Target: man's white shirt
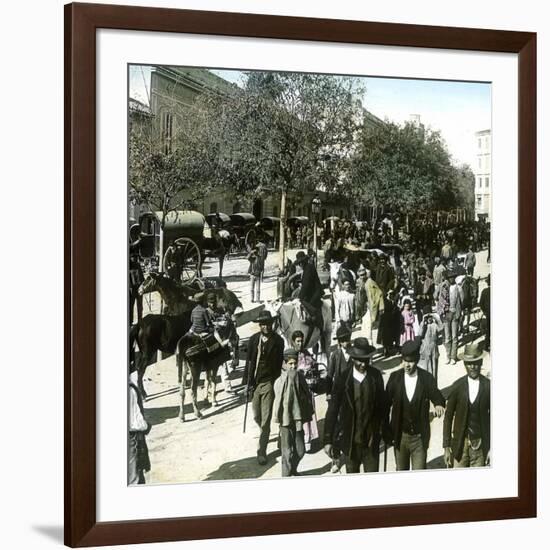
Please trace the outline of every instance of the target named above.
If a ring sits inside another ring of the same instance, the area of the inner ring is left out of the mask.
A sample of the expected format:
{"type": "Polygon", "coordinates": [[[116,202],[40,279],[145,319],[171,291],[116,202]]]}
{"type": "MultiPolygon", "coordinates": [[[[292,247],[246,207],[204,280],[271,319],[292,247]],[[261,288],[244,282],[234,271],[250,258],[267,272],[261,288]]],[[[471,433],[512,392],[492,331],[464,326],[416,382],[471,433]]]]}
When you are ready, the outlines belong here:
{"type": "Polygon", "coordinates": [[[406,393],[409,402],[412,401],[415,391],[418,379],[418,374],[416,368],[412,375],[404,373],[404,378],[406,393]]]}
{"type": "Polygon", "coordinates": [[[472,379],[472,378],[468,376],[468,381],[469,397],[470,403],[474,403],[477,397],[479,390],[480,381],[479,378],[475,379],[472,379]]]}

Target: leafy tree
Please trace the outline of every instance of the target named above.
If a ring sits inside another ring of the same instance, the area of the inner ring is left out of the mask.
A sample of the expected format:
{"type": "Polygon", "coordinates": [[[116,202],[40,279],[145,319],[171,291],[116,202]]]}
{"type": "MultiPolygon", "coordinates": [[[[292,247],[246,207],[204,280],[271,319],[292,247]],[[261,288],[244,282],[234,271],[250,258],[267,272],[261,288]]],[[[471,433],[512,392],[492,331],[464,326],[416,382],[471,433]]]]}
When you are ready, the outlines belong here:
{"type": "Polygon", "coordinates": [[[451,157],[439,132],[430,130],[423,125],[409,122],[401,125],[387,121],[384,125],[375,127],[365,125],[359,138],[357,148],[351,163],[350,177],[347,183],[349,193],[357,203],[374,206],[389,205],[408,214],[414,212],[440,208],[447,209],[459,204],[459,197],[465,184],[465,179],[458,183],[458,177],[466,177],[466,172],[457,170],[451,163],[451,157]]]}
{"type": "Polygon", "coordinates": [[[211,95],[202,99],[203,108],[214,116],[217,123],[210,136],[215,149],[219,151],[218,176],[219,182],[248,197],[271,195],[281,195],[280,249],[279,266],[283,266],[287,202],[288,194],[300,194],[320,188],[329,190],[338,186],[349,160],[356,132],[361,121],[361,105],[356,99],[363,91],[356,79],[310,74],[253,72],[248,74],[243,90],[228,98],[211,95]]]}
{"type": "MultiPolygon", "coordinates": [[[[169,145],[161,133],[155,132],[153,119],[146,125],[132,125],[129,138],[129,171],[130,199],[139,204],[144,204],[153,212],[159,212],[160,227],[164,232],[165,222],[168,214],[174,211],[193,208],[211,190],[213,178],[216,172],[218,154],[210,138],[210,129],[212,125],[209,112],[197,106],[175,108],[172,114],[176,120],[175,131],[169,145]]],[[[161,244],[161,259],[163,252],[161,244]]]]}

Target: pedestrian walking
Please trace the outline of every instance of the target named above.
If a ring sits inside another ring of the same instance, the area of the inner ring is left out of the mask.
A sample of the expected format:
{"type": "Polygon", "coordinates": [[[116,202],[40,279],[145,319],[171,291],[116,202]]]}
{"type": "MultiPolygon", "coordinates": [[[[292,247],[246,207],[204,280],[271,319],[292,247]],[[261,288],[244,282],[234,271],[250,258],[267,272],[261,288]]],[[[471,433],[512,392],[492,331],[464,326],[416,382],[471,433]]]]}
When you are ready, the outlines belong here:
{"type": "Polygon", "coordinates": [[[273,329],[273,323],[275,319],[268,311],[262,311],[255,322],[259,324],[260,332],[253,334],[250,338],[248,345],[247,356],[243,378],[246,383],[246,398],[252,397],[252,406],[254,419],[260,429],[260,434],[257,453],[258,464],[263,465],[267,464],[267,447],[269,439],[270,429],[274,396],[274,382],[280,376],[283,359],[284,341],[273,329]]]}
{"type": "Polygon", "coordinates": [[[298,351],[292,347],[283,351],[284,360],[281,373],[274,383],[274,401],[273,406],[275,422],[279,424],[279,440],[281,456],[282,477],[297,476],[297,468],[306,451],[304,426],[311,421],[313,411],[309,395],[309,389],[306,382],[303,371],[298,369],[298,351]]]}
{"type": "Polygon", "coordinates": [[[383,380],[380,371],[369,364],[376,349],[364,338],[356,338],[349,352],[353,365],[345,375],[335,378],[332,392],[325,420],[324,449],[329,457],[334,458],[334,444],[336,440],[346,458],[346,473],[358,473],[362,465],[364,472],[375,472],[379,470],[379,448],[383,423],[387,408],[383,380]]]}
{"type": "Polygon", "coordinates": [[[445,278],[441,286],[437,307],[437,311],[443,323],[444,329],[446,354],[447,356],[446,364],[451,364],[455,365],[457,361],[458,337],[458,332],[462,311],[462,305],[463,299],[461,287],[455,283],[457,275],[455,271],[448,270],[445,274],[445,278]]]}
{"type": "Polygon", "coordinates": [[[427,454],[430,438],[430,425],[429,406],[431,401],[435,408],[435,414],[438,418],[444,414],[445,399],[437,387],[434,377],[425,370],[418,368],[418,363],[420,356],[421,339],[417,338],[404,344],[401,351],[402,361],[402,368],[390,375],[386,389],[388,402],[391,406],[390,432],[394,447],[396,466],[397,470],[425,469],[427,462],[427,454]]]}
{"type": "Polygon", "coordinates": [[[420,350],[420,354],[421,366],[433,376],[437,383],[438,377],[439,347],[439,335],[443,330],[443,325],[437,313],[432,313],[430,306],[425,306],[421,332],[422,342],[420,350]]]}
{"type": "Polygon", "coordinates": [[[473,251],[472,246],[470,243],[468,250],[468,251],[465,257],[464,264],[465,267],[468,275],[473,276],[476,263],[476,256],[474,252],[473,251]]]}
{"type": "Polygon", "coordinates": [[[148,450],[146,442],[146,436],[150,430],[150,426],[145,417],[142,396],[137,385],[137,373],[134,369],[129,376],[128,411],[128,427],[129,431],[128,446],[128,485],[145,484],[145,472],[150,471],[151,467],[148,450]]]}
{"type": "Polygon", "coordinates": [[[262,276],[264,269],[264,260],[261,252],[256,245],[250,252],[247,257],[249,264],[248,272],[250,277],[250,294],[252,303],[260,302],[260,289],[262,276]]]}
{"type": "Polygon", "coordinates": [[[455,382],[452,387],[448,398],[444,421],[443,436],[444,458],[447,466],[460,468],[467,467],[480,467],[488,465],[490,461],[490,380],[480,374],[483,358],[483,352],[477,343],[465,346],[462,358],[467,374],[455,382]]]}
{"type": "Polygon", "coordinates": [[[416,318],[411,306],[411,301],[408,299],[404,299],[401,311],[402,320],[401,327],[401,331],[400,344],[402,347],[404,343],[411,340],[414,340],[415,336],[415,324],[416,318]]]}
{"type": "Polygon", "coordinates": [[[490,321],[491,317],[490,298],[490,275],[488,275],[486,279],[487,285],[481,292],[479,302],[479,306],[485,317],[486,323],[486,327],[485,350],[490,352],[491,332],[491,325],[490,321]]]}
{"type": "MultiPolygon", "coordinates": [[[[306,380],[314,376],[317,366],[313,357],[308,350],[304,348],[304,333],[299,330],[293,332],[291,336],[292,346],[298,353],[297,366],[298,371],[302,373],[306,380]]],[[[319,433],[315,408],[315,393],[308,387],[308,394],[312,409],[311,420],[303,422],[304,442],[306,452],[312,451],[312,447],[319,437],[319,433]]]]}
{"type": "Polygon", "coordinates": [[[356,318],[355,295],[351,290],[351,284],[349,280],[345,280],[342,289],[336,296],[336,304],[335,315],[337,326],[345,326],[351,333],[356,318]]]}

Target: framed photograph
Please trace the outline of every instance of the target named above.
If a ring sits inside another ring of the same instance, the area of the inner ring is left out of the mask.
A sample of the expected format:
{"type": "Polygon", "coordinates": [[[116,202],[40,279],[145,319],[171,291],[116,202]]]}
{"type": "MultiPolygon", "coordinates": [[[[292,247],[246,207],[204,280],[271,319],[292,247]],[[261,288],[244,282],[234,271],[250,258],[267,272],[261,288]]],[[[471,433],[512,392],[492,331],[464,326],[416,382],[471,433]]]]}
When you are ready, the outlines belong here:
{"type": "Polygon", "coordinates": [[[72,547],[215,538],[531,517],[536,515],[536,39],[535,33],[71,3],[65,9],[65,543],[72,547]]]}

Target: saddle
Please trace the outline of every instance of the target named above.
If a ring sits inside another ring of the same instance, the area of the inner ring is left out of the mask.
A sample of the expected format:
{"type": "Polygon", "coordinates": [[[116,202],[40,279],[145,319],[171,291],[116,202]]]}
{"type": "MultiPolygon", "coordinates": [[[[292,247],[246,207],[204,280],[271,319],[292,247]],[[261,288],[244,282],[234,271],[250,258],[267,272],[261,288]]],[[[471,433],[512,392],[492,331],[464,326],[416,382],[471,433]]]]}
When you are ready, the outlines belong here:
{"type": "Polygon", "coordinates": [[[189,359],[193,359],[204,353],[212,354],[223,348],[226,348],[228,343],[225,339],[222,341],[217,331],[200,335],[196,335],[199,339],[195,345],[189,347],[185,352],[185,356],[189,359]]]}

